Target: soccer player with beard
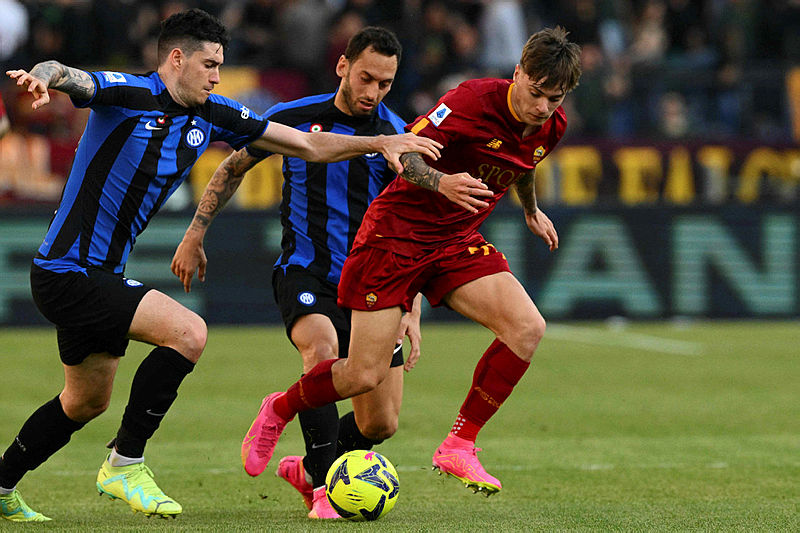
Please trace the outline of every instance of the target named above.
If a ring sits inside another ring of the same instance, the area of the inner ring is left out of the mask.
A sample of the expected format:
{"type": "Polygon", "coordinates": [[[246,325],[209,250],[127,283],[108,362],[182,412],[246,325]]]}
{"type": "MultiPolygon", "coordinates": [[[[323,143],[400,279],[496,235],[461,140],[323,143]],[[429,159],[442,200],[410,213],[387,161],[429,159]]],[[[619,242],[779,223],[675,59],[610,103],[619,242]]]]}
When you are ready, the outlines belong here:
{"type": "MultiPolygon", "coordinates": [[[[369,204],[396,176],[380,153],[375,153],[336,163],[311,163],[297,157],[283,159],[284,184],[280,218],[283,226],[282,252],[273,268],[273,292],[285,323],[287,335],[302,357],[304,373],[323,361],[347,357],[350,338],[350,312],[337,306],[337,290],[341,269],[369,204]]],[[[301,493],[312,518],[339,518],[325,497],[325,476],[331,464],[341,454],[354,449],[369,449],[392,435],[397,427],[403,388],[403,369],[411,370],[419,355],[419,304],[421,297],[416,298],[417,305],[404,316],[398,343],[406,333],[411,341],[411,352],[405,366],[400,344],[394,347],[387,378],[370,393],[352,398],[353,410],[340,418],[334,402],[303,412],[299,417],[307,455],[282,457],[277,472],[301,493]]],[[[391,88],[401,56],[401,46],[394,34],[384,28],[366,27],[351,38],[335,69],[341,79],[338,92],[313,96],[277,105],[265,113],[268,119],[304,131],[324,131],[360,135],[387,135],[402,132],[405,123],[381,102],[391,88]]],[[[195,271],[203,281],[207,262],[201,245],[209,223],[236,190],[246,171],[271,153],[251,146],[230,155],[217,169],[202,197],[193,220],[175,254],[172,267],[188,291],[195,271]]],[[[254,452],[252,439],[245,438],[241,455],[246,472],[259,476],[266,466],[254,452]]]]}
{"type": "Polygon", "coordinates": [[[369,207],[341,275],[338,303],[352,310],[350,351],[348,359],[321,362],[285,391],[267,395],[251,432],[256,443],[252,446],[262,462],[268,462],[283,428],[298,412],[373,390],[384,381],[403,310],[409,311],[414,296],[421,291],[434,306],[443,304],[491,330],[497,337],[477,364],[470,389],[449,435],[433,454],[433,466],[463,481],[468,486],[491,495],[501,489],[500,481],[486,472],[476,457],[475,439],[479,431],[507,398],[526,371],[545,329],[544,319],[521,284],[510,271],[505,257],[477,231],[509,187],[514,186],[523,204],[526,226],[552,250],[558,248],[558,236],[551,221],[537,206],[534,183],[535,166],[552,151],[565,132],[566,118],[560,103],[577,84],[580,76],[580,48],[569,40],[561,27],[539,31],[526,42],[512,80],[484,79],[466,81],[443,96],[433,110],[406,127],[412,132],[444,144],[439,161],[432,161],[419,153],[403,155],[404,170],[369,207]]]}

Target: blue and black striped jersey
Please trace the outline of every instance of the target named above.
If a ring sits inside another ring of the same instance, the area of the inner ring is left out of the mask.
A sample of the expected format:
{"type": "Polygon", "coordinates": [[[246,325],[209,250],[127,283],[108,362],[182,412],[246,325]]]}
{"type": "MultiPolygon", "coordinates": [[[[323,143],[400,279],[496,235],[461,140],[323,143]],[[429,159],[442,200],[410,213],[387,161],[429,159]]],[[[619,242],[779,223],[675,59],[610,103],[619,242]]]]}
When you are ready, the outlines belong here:
{"type": "MultiPolygon", "coordinates": [[[[295,157],[285,157],[283,164],[284,186],[280,211],[283,230],[281,246],[283,250],[274,267],[286,269],[290,265],[300,266],[338,285],[342,267],[369,204],[396,176],[380,153],[371,153],[350,160],[333,163],[312,163],[295,157]]],[[[349,116],[334,106],[335,93],[313,96],[275,105],[265,115],[269,120],[284,124],[305,132],[324,131],[342,134],[368,136],[403,133],[405,122],[381,102],[371,116],[361,117],[349,116]]],[[[269,153],[248,147],[248,151],[255,156],[266,157],[269,153]]]]}
{"type": "Polygon", "coordinates": [[[55,272],[84,271],[89,266],[121,274],[135,241],[164,202],[187,177],[193,165],[211,142],[223,141],[238,149],[259,137],[266,128],[268,121],[236,101],[212,93],[203,105],[191,108],[182,107],[174,101],[156,71],[142,76],[115,72],[91,72],[96,92],[90,101],[72,99],[76,107],[90,107],[91,111],[57,210],[34,261],[38,266],[55,272]]]}

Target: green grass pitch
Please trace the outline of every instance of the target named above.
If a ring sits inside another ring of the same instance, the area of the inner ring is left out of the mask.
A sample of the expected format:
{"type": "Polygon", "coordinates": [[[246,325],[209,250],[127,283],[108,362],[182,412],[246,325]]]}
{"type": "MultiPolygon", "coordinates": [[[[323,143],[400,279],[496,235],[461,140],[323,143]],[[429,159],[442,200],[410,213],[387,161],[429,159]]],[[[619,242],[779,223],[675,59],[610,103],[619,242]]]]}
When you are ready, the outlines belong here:
{"type": "MultiPolygon", "coordinates": [[[[389,531],[800,531],[800,325],[796,322],[701,322],[693,323],[634,323],[620,328],[598,323],[550,324],[533,364],[509,400],[478,436],[482,463],[504,483],[503,492],[488,499],[471,493],[452,478],[440,477],[430,470],[431,453],[449,429],[469,385],[473,368],[492,336],[477,326],[423,324],[423,355],[416,369],[406,375],[405,398],[398,434],[377,448],[397,466],[401,483],[400,499],[392,512],[373,526],[339,521],[321,523],[308,520],[299,495],[273,474],[279,456],[302,453],[302,439],[296,421],[287,428],[268,470],[258,478],[247,477],[240,464],[239,445],[265,394],[286,387],[298,376],[301,361],[279,327],[212,327],[205,355],[181,388],[179,397],[146,451],[146,460],[164,491],[182,503],[185,513],[176,520],[147,519],[121,503],[98,497],[93,482],[107,443],[117,429],[133,372],[149,347],[133,342],[119,370],[110,409],[72,437],[72,441],[40,468],[28,474],[18,486],[29,504],[54,519],[39,529],[50,531],[346,531],[377,528],[389,531]]],[[[4,450],[30,412],[60,391],[64,379],[55,349],[55,332],[49,329],[0,329],[0,451],[4,450]]],[[[0,530],[33,530],[5,521],[0,530]]]]}

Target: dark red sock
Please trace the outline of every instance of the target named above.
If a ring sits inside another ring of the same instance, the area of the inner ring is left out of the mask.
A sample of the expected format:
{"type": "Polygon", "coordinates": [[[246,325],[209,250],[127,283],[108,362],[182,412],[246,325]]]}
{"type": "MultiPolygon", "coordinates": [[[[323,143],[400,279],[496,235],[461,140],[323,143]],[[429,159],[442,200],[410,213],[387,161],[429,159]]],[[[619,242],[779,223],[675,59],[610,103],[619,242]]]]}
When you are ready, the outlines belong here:
{"type": "Polygon", "coordinates": [[[331,367],[338,359],[330,359],[319,363],[289,388],[284,395],[277,398],[272,406],[278,415],[287,420],[291,419],[299,412],[323,406],[342,399],[333,386],[331,367]]]}
{"type": "Polygon", "coordinates": [[[459,415],[451,431],[454,435],[474,442],[479,431],[494,414],[511,393],[531,363],[522,360],[515,354],[502,342],[495,340],[486,351],[478,363],[474,372],[472,386],[460,410],[459,415]]]}

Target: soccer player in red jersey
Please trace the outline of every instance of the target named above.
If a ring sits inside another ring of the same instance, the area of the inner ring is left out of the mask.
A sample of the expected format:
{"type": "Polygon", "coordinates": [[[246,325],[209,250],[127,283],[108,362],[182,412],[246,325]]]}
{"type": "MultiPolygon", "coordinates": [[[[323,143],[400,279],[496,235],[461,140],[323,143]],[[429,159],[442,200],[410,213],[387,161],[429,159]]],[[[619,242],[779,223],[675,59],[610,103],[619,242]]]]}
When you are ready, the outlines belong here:
{"type": "Polygon", "coordinates": [[[486,472],[476,457],[475,439],[479,431],[507,398],[526,371],[545,329],[545,321],[528,294],[510,271],[505,256],[479,234],[479,227],[510,187],[514,186],[522,203],[528,228],[554,251],[558,246],[558,236],[551,221],[537,206],[534,183],[535,165],[552,151],[566,129],[566,116],[560,104],[580,78],[579,46],[568,41],[566,31],[560,27],[540,31],[528,39],[512,80],[484,79],[467,81],[443,96],[432,111],[406,127],[413,133],[433,139],[444,145],[440,159],[434,162],[416,153],[402,155],[403,171],[369,207],[342,272],[338,294],[340,306],[352,309],[350,358],[321,362],[286,391],[267,395],[248,436],[255,452],[269,458],[286,423],[299,412],[374,389],[385,378],[403,311],[409,311],[415,294],[422,292],[433,306],[443,304],[491,330],[497,337],[477,364],[471,387],[449,434],[433,455],[433,467],[456,477],[475,490],[491,494],[501,489],[501,482],[486,472]]]}

